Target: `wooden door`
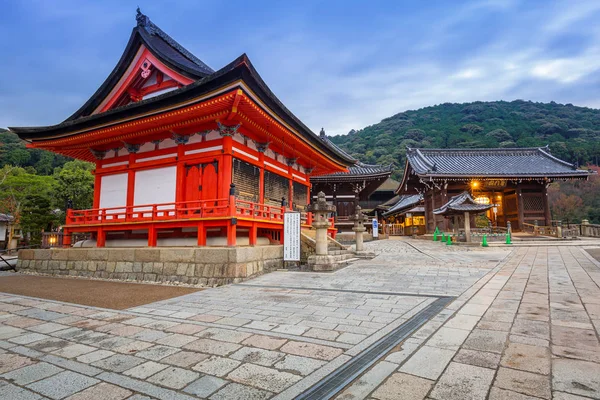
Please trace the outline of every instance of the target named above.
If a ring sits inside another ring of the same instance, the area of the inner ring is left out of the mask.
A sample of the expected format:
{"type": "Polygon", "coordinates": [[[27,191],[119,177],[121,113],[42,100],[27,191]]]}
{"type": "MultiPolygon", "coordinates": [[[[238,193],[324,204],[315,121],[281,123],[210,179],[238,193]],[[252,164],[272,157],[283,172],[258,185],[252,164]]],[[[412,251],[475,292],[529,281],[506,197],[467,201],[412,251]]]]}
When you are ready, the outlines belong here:
{"type": "Polygon", "coordinates": [[[219,183],[218,178],[218,163],[216,161],[187,165],[185,168],[186,173],[185,186],[185,201],[193,201],[217,199],[219,183]]]}

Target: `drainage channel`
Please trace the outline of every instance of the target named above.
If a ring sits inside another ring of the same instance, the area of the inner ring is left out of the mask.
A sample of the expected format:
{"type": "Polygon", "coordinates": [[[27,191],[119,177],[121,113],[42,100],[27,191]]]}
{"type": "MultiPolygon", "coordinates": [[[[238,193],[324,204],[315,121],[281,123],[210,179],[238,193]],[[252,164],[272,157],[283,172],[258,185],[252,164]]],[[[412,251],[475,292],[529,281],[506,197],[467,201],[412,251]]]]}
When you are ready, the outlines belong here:
{"type": "Polygon", "coordinates": [[[446,297],[439,294],[410,293],[396,292],[375,291],[353,290],[342,289],[322,288],[302,287],[288,286],[266,285],[239,283],[233,285],[237,286],[248,287],[266,288],[287,289],[292,290],[315,291],[335,292],[348,293],[364,294],[379,295],[385,295],[402,296],[413,297],[436,298],[446,297]]]}
{"type": "Polygon", "coordinates": [[[415,315],[406,322],[395,329],[374,343],[345,364],[324,378],[305,392],[295,398],[295,400],[325,400],[330,399],[337,394],[345,387],[369,368],[393,348],[417,330],[429,320],[440,312],[448,304],[455,298],[453,297],[440,297],[415,315]]]}

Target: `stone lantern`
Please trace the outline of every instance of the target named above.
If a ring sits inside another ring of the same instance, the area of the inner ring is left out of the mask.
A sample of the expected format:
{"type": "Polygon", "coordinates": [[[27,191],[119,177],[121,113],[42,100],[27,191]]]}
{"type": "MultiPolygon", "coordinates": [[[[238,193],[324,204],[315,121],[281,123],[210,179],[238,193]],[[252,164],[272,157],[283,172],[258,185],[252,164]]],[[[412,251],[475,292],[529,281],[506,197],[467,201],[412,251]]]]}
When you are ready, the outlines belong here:
{"type": "Polygon", "coordinates": [[[317,194],[317,201],[312,203],[308,207],[308,211],[313,214],[313,221],[312,226],[316,231],[315,242],[316,240],[316,256],[327,256],[328,252],[328,247],[327,230],[330,224],[326,214],[337,211],[334,205],[326,203],[326,196],[322,191],[317,194]]]}
{"type": "Polygon", "coordinates": [[[363,214],[359,205],[357,205],[355,209],[355,213],[349,219],[354,222],[354,226],[352,230],[355,232],[355,254],[360,257],[369,258],[374,256],[374,253],[365,251],[364,248],[363,235],[366,230],[365,223],[368,222],[368,217],[363,214]]]}

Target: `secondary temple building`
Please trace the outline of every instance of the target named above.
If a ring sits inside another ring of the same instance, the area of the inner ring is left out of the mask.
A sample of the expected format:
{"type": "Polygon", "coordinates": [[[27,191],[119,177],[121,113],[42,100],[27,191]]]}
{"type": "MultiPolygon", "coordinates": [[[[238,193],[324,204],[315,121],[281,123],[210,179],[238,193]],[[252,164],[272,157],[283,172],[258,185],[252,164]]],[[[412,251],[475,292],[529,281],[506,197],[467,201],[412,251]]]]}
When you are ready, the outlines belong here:
{"type": "MultiPolygon", "coordinates": [[[[322,140],[289,111],[269,89],[245,54],[216,71],[185,49],[138,10],[137,21],[123,55],[106,80],[83,106],[59,125],[39,127],[14,127],[9,129],[29,143],[27,147],[47,150],[96,164],[93,209],[68,211],[64,228],[66,246],[70,233],[90,233],[97,247],[132,246],[165,246],[246,245],[281,243],[284,210],[304,209],[310,201],[310,180],[320,175],[344,173],[355,160],[328,141],[322,140]]],[[[310,223],[310,215],[304,214],[304,223],[310,223]]]]}
{"type": "Polygon", "coordinates": [[[548,184],[558,180],[586,180],[589,173],[551,155],[548,147],[540,148],[457,149],[426,149],[408,148],[403,180],[396,193],[400,195],[421,195],[417,197],[402,197],[397,208],[393,207],[386,213],[387,217],[398,217],[417,205],[422,204],[426,232],[432,233],[437,227],[446,231],[451,229],[450,219],[440,211],[454,197],[466,191],[470,194],[476,203],[492,206],[485,211],[493,226],[506,227],[509,220],[513,230],[522,230],[525,224],[551,225],[551,218],[547,193],[548,184]]]}
{"type": "MultiPolygon", "coordinates": [[[[355,223],[349,218],[355,213],[356,206],[360,205],[367,213],[370,197],[382,184],[388,180],[393,171],[393,166],[370,165],[357,162],[346,170],[323,175],[311,177],[312,188],[311,195],[314,201],[320,191],[325,193],[327,201],[334,204],[336,211],[334,217],[336,228],[342,232],[350,232],[355,223]]],[[[337,148],[327,137],[322,129],[320,136],[321,140],[329,146],[337,148]]],[[[348,154],[338,148],[340,152],[351,158],[348,154]]]]}

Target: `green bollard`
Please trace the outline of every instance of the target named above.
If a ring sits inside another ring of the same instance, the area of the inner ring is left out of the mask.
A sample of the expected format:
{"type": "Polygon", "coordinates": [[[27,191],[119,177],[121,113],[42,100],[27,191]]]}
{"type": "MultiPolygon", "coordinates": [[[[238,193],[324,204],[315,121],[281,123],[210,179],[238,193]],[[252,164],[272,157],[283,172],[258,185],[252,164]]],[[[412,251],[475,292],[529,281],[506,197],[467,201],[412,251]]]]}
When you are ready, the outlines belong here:
{"type": "Polygon", "coordinates": [[[441,237],[441,242],[446,242],[446,237],[444,232],[442,232],[441,237]]]}
{"type": "Polygon", "coordinates": [[[508,232],[507,231],[506,236],[505,244],[509,245],[512,244],[511,237],[510,233],[508,232]]]}
{"type": "Polygon", "coordinates": [[[440,232],[439,231],[438,227],[436,227],[434,232],[433,235],[433,241],[438,241],[438,236],[440,232]]]}
{"type": "Polygon", "coordinates": [[[484,234],[482,240],[481,246],[484,247],[488,247],[487,237],[488,236],[484,234]]]}
{"type": "Polygon", "coordinates": [[[447,237],[446,245],[448,246],[452,245],[452,236],[449,234],[447,237]]]}

